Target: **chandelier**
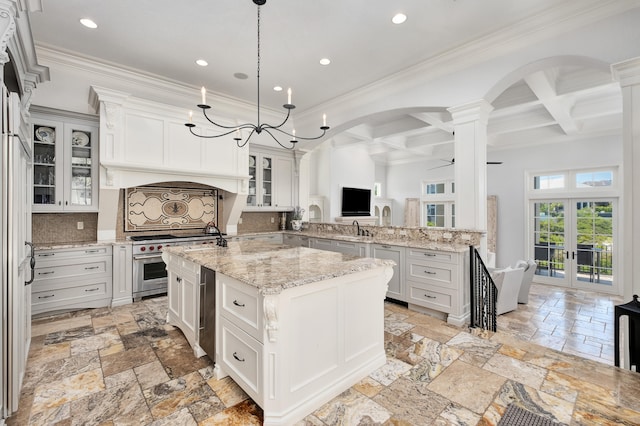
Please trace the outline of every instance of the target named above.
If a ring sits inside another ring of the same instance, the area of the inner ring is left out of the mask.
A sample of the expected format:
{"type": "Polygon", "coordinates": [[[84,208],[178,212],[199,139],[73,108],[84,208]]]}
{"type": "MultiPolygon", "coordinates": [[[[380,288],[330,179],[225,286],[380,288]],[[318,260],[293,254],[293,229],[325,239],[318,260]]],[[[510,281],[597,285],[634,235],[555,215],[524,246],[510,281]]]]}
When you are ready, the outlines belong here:
{"type": "Polygon", "coordinates": [[[235,133],[234,139],[240,148],[245,146],[254,134],[260,134],[264,132],[270,136],[280,146],[286,149],[294,149],[299,139],[306,140],[315,140],[324,136],[330,127],[326,125],[326,115],[323,114],[322,126],[320,126],[321,134],[315,137],[308,137],[296,136],[294,128],[291,133],[281,129],[289,119],[291,112],[295,107],[291,102],[291,88],[288,89],[288,96],[287,103],[282,106],[286,111],[286,115],[281,123],[277,125],[268,124],[260,121],[260,50],[260,7],[266,3],[266,0],[253,0],[253,3],[257,5],[257,124],[249,123],[233,126],[225,126],[214,121],[206,112],[212,107],[206,103],[206,90],[203,86],[201,90],[202,99],[202,103],[196,106],[202,110],[203,115],[208,122],[219,128],[224,129],[222,133],[214,135],[201,135],[194,132],[195,125],[192,121],[192,112],[189,113],[189,122],[184,125],[189,128],[192,134],[201,138],[214,138],[223,137],[235,133]],[[285,136],[291,138],[288,146],[280,142],[277,136],[285,136]],[[249,135],[243,140],[241,136],[241,130],[250,130],[249,135]]]}

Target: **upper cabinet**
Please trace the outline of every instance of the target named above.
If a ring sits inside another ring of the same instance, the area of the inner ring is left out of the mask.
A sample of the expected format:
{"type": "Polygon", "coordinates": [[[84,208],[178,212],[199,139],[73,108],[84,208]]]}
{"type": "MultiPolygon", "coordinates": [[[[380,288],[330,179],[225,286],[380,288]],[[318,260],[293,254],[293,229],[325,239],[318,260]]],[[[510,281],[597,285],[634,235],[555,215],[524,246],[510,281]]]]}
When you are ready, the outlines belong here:
{"type": "Polygon", "coordinates": [[[76,119],[66,120],[62,117],[58,117],[34,114],[32,117],[33,155],[33,212],[65,212],[98,211],[98,127],[96,122],[76,119]]]}
{"type": "Polygon", "coordinates": [[[248,190],[246,211],[283,211],[293,209],[293,156],[287,154],[289,153],[276,154],[251,150],[249,156],[249,173],[250,177],[248,190]]]}

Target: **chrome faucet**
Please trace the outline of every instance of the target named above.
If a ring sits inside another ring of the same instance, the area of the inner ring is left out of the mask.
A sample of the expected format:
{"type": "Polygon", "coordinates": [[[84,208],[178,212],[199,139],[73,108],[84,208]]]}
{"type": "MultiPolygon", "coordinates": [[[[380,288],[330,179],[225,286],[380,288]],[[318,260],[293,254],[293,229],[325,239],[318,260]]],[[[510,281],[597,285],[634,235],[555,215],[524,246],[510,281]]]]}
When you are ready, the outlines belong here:
{"type": "Polygon", "coordinates": [[[359,224],[357,220],[354,220],[352,224],[352,225],[356,225],[357,229],[357,233],[356,235],[360,236],[361,234],[361,232],[359,224]]]}

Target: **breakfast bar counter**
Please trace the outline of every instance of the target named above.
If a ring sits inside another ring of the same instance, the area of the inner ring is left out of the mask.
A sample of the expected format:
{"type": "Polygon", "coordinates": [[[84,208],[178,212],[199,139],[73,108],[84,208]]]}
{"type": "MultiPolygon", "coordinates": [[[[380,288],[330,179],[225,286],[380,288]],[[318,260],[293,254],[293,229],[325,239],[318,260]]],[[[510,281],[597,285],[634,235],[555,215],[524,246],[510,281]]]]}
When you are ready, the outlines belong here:
{"type": "Polygon", "coordinates": [[[200,346],[201,321],[215,308],[215,354],[208,354],[214,360],[217,379],[228,375],[263,409],[265,425],[287,425],[294,424],[386,363],[384,344],[384,301],[388,283],[393,273],[394,262],[308,248],[251,241],[247,242],[229,242],[228,247],[170,247],[163,250],[163,258],[168,268],[168,322],[181,329],[197,356],[206,354],[200,346]],[[215,307],[203,303],[203,288],[200,284],[202,267],[215,271],[215,307]]]}

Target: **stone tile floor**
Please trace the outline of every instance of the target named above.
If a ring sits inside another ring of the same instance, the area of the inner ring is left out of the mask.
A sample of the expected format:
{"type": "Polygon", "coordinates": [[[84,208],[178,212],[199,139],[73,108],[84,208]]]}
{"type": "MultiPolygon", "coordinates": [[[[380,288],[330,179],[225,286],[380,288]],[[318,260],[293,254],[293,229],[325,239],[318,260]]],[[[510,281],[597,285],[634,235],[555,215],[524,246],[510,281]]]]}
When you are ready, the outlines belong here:
{"type": "MultiPolygon", "coordinates": [[[[584,329],[592,330],[580,300],[587,301],[587,296],[580,293],[563,297],[546,288],[535,286],[530,304],[500,319],[499,323],[509,323],[505,333],[472,333],[394,304],[385,306],[385,337],[388,363],[301,421],[297,425],[496,425],[510,402],[546,417],[570,425],[640,425],[640,374],[606,365],[607,342],[602,342],[598,361],[577,357],[572,351],[581,352],[580,343],[593,343],[584,329]],[[562,352],[539,345],[550,341],[535,336],[540,329],[553,337],[564,336],[564,344],[554,343],[562,352]],[[555,321],[552,313],[561,313],[567,321],[555,321]]],[[[35,320],[32,327],[32,343],[19,411],[6,422],[11,425],[261,425],[262,411],[229,377],[218,381],[212,377],[212,363],[205,357],[197,360],[180,331],[165,324],[166,296],[115,308],[87,310],[35,320]]],[[[587,302],[595,314],[603,310],[599,301],[587,302]]],[[[597,324],[599,316],[589,316],[597,324]]],[[[605,332],[609,326],[602,322],[605,332]]]]}

